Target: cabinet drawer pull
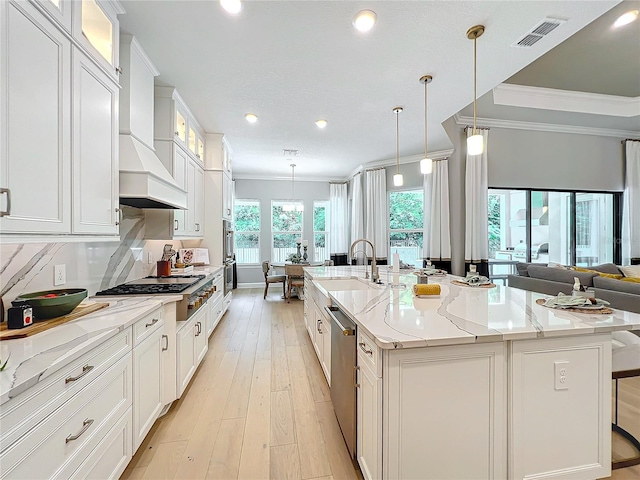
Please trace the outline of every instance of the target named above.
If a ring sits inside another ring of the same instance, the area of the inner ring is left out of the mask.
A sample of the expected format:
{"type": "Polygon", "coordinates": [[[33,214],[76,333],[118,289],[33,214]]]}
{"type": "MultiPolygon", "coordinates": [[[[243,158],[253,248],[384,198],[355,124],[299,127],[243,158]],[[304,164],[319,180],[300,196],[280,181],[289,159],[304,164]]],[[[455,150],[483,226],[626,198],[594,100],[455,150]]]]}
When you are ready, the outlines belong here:
{"type": "Polygon", "coordinates": [[[65,384],[67,384],[76,381],[80,379],[86,375],[92,370],[93,370],[95,366],[85,365],[82,370],[82,373],[75,377],[69,377],[65,379],[65,384]]]}
{"type": "Polygon", "coordinates": [[[11,207],[11,194],[10,189],[6,188],[0,188],[0,195],[2,194],[6,194],[7,201],[6,202],[6,210],[0,211],[0,217],[8,216],[10,215],[11,207]]]}
{"type": "Polygon", "coordinates": [[[174,220],[174,230],[178,231],[177,230],[179,229],[179,224],[178,220],[174,220]]]}
{"type": "Polygon", "coordinates": [[[366,348],[366,344],[364,342],[360,342],[359,345],[360,349],[365,353],[371,356],[372,356],[373,353],[372,350],[370,350],[366,348]]]}
{"type": "Polygon", "coordinates": [[[155,318],[150,322],[152,323],[145,324],[146,329],[147,328],[154,325],[155,324],[160,320],[156,318],[155,318]]]}
{"type": "Polygon", "coordinates": [[[168,335],[164,335],[163,333],[162,337],[165,341],[165,345],[166,346],[162,347],[162,351],[167,351],[169,346],[168,337],[168,335]]]}
{"type": "Polygon", "coordinates": [[[94,419],[90,419],[88,418],[83,421],[83,425],[80,431],[75,435],[70,435],[66,437],[65,442],[66,443],[77,440],[77,439],[85,433],[94,422],[94,419]]]}

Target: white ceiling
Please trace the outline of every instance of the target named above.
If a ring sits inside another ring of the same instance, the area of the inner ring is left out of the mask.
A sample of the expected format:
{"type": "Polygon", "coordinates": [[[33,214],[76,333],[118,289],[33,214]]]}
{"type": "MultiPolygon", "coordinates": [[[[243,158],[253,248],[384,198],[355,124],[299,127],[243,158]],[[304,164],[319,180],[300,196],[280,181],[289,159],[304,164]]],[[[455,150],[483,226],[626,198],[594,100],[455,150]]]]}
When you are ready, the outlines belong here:
{"type": "Polygon", "coordinates": [[[290,178],[290,159],[282,155],[282,149],[298,149],[296,177],[302,179],[343,179],[359,165],[395,157],[395,117],[391,109],[398,104],[406,109],[400,116],[400,156],[418,155],[423,149],[424,120],[422,75],[431,74],[435,78],[429,86],[429,151],[444,150],[452,146],[440,124],[473,101],[473,42],[467,39],[466,30],[476,24],[486,25],[486,32],[478,41],[478,96],[490,90],[615,6],[617,1],[271,1],[245,1],[242,13],[234,18],[223,11],[217,1],[158,1],[122,0],[126,13],[120,17],[121,29],[136,36],[161,73],[158,83],[176,86],[205,131],[225,133],[234,151],[234,176],[260,178],[290,178]],[[510,47],[546,16],[568,21],[529,49],[510,47]],[[365,7],[377,11],[378,23],[367,35],[356,32],[350,24],[355,13],[365,7]],[[259,116],[257,124],[248,124],[243,115],[249,111],[259,116]],[[322,117],[330,122],[325,130],[318,129],[313,122],[322,117]]]}

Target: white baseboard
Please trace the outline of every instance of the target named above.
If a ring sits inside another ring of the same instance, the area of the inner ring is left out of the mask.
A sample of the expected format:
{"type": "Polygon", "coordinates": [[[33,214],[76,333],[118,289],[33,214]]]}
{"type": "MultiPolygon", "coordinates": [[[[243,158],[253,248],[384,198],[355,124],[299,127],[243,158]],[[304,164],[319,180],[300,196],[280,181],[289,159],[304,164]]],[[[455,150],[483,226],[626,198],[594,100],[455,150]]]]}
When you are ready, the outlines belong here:
{"type": "Polygon", "coordinates": [[[264,282],[258,282],[256,283],[238,283],[237,289],[241,289],[260,288],[264,288],[265,285],[264,282]]]}

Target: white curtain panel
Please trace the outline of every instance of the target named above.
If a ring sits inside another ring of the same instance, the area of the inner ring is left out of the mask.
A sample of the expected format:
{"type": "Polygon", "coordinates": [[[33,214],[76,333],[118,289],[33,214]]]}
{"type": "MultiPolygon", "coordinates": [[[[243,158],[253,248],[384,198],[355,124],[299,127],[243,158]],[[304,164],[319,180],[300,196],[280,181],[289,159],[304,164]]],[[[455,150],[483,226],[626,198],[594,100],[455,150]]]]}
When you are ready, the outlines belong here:
{"type": "Polygon", "coordinates": [[[424,176],[424,197],[425,201],[424,216],[424,242],[423,253],[424,257],[433,260],[451,260],[450,226],[449,215],[449,192],[448,161],[434,161],[432,174],[424,176]]]}
{"type": "Polygon", "coordinates": [[[348,254],[348,229],[348,208],[347,183],[338,184],[330,183],[330,207],[329,216],[330,220],[329,231],[329,242],[331,254],[348,254]]]}
{"type": "Polygon", "coordinates": [[[623,265],[629,265],[632,258],[640,258],[640,142],[636,141],[626,141],[625,158],[626,156],[625,185],[623,204],[623,233],[622,231],[623,261],[623,265]]]}
{"type": "Polygon", "coordinates": [[[351,236],[350,243],[356,240],[364,237],[364,208],[363,185],[362,183],[363,179],[363,175],[359,173],[354,176],[351,181],[352,200],[351,217],[351,236]]]}
{"type": "MultiPolygon", "coordinates": [[[[488,144],[488,130],[478,130],[483,135],[484,147],[482,155],[466,156],[465,197],[466,197],[465,222],[465,262],[478,262],[482,260],[488,260],[488,162],[487,158],[488,144]]],[[[473,133],[470,127],[467,131],[467,137],[473,133]]]]}
{"type": "MultiPolygon", "coordinates": [[[[387,258],[388,254],[388,221],[386,179],[386,169],[382,168],[365,172],[366,194],[365,226],[366,238],[374,244],[377,258],[387,258]]],[[[367,248],[367,254],[370,255],[370,250],[367,248]]]]}

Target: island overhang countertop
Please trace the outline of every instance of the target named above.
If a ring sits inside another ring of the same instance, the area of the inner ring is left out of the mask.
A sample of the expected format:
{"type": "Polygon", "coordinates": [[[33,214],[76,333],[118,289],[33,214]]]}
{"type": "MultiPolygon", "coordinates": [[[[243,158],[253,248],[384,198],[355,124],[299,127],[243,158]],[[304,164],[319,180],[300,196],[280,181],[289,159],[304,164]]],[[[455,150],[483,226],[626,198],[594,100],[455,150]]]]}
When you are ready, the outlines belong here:
{"type": "MultiPolygon", "coordinates": [[[[537,299],[548,299],[547,295],[499,285],[493,288],[468,287],[455,285],[450,282],[460,277],[452,276],[431,276],[428,282],[440,284],[441,295],[417,297],[413,294],[412,287],[416,282],[416,276],[411,272],[395,274],[381,266],[382,286],[372,285],[367,289],[341,291],[320,289],[328,294],[332,302],[345,313],[383,349],[405,348],[558,337],[640,329],[640,314],[617,310],[610,314],[587,314],[545,307],[536,303],[537,299]],[[391,288],[389,283],[406,285],[406,288],[391,288]]],[[[343,267],[305,267],[305,274],[309,280],[352,278],[363,278],[365,267],[343,267]]]]}

